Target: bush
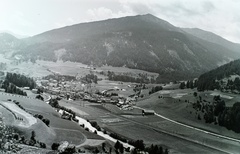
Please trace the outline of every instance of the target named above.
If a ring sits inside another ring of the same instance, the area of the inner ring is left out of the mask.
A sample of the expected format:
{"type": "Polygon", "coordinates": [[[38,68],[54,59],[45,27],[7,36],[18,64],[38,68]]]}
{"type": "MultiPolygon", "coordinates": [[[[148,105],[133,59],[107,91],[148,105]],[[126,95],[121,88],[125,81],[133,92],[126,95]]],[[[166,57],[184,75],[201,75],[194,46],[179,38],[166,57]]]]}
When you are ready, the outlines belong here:
{"type": "Polygon", "coordinates": [[[42,115],[38,115],[38,117],[41,121],[43,118],[43,116],[42,115]]]}
{"type": "Polygon", "coordinates": [[[58,143],[53,143],[51,147],[53,151],[54,150],[58,150],[58,147],[61,145],[58,143]]]}
{"type": "Polygon", "coordinates": [[[49,128],[50,120],[49,119],[44,119],[42,120],[49,128]]]}
{"type": "Polygon", "coordinates": [[[46,144],[42,142],[39,143],[39,144],[41,148],[46,148],[46,144]]]}
{"type": "Polygon", "coordinates": [[[19,135],[18,134],[14,134],[13,138],[16,140],[20,139],[19,138],[19,135]]]}
{"type": "Polygon", "coordinates": [[[126,139],[122,137],[117,134],[113,133],[110,133],[110,136],[114,138],[123,142],[127,143],[127,140],[126,139]]]}
{"type": "Polygon", "coordinates": [[[93,121],[89,123],[99,131],[101,131],[101,129],[99,125],[98,126],[97,122],[93,121]]]}
{"type": "Polygon", "coordinates": [[[197,96],[197,92],[194,92],[193,94],[196,98],[197,96]]]}

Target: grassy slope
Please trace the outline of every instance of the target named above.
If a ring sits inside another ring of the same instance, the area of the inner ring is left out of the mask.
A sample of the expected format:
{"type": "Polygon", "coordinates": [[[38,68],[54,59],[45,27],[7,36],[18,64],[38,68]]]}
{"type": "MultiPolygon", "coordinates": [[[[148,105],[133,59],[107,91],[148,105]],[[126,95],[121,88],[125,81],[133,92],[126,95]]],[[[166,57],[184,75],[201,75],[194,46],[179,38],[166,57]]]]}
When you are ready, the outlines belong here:
{"type": "MultiPolygon", "coordinates": [[[[196,112],[192,107],[191,103],[184,102],[186,101],[184,100],[188,100],[191,102],[196,102],[197,99],[193,96],[194,89],[193,91],[189,89],[184,89],[186,90],[174,90],[172,95],[175,96],[180,93],[184,94],[187,93],[187,95],[185,95],[180,98],[176,98],[176,99],[172,98],[160,99],[157,97],[161,94],[157,93],[153,94],[150,96],[144,97],[146,98],[137,102],[137,106],[149,109],[151,109],[155,110],[155,112],[165,116],[171,119],[178,121],[197,127],[228,136],[238,138],[240,139],[240,134],[237,134],[232,131],[227,130],[225,127],[221,127],[217,125],[211,124],[205,124],[204,120],[203,119],[203,113],[199,112],[202,118],[202,120],[198,120],[197,117],[196,112]]],[[[202,98],[204,100],[212,102],[213,98],[213,96],[209,95],[213,92],[205,92],[203,93],[198,93],[202,98]]],[[[228,105],[228,101],[232,104],[236,98],[232,99],[234,100],[229,100],[225,99],[226,103],[228,105]]]]}
{"type": "Polygon", "coordinates": [[[30,138],[31,131],[34,130],[36,133],[36,137],[39,141],[47,143],[50,147],[53,142],[58,142],[62,140],[66,140],[72,143],[76,144],[80,144],[84,142],[86,138],[83,134],[84,133],[91,138],[92,138],[93,135],[89,135],[89,133],[85,131],[78,125],[77,124],[70,121],[66,120],[60,118],[58,113],[51,107],[49,105],[42,101],[21,96],[13,95],[4,93],[0,93],[0,100],[4,100],[5,101],[8,99],[15,100],[19,101],[22,106],[28,111],[33,114],[40,114],[44,116],[42,117],[49,119],[50,121],[50,127],[48,127],[40,120],[35,124],[28,129],[20,129],[24,134],[30,138]]]}
{"type": "MultiPolygon", "coordinates": [[[[147,124],[147,125],[159,122],[164,122],[164,120],[154,116],[147,116],[143,117],[139,115],[141,112],[139,109],[136,113],[132,115],[122,112],[116,108],[114,108],[114,112],[112,113],[100,105],[94,103],[90,103],[81,101],[65,101],[63,100],[59,102],[62,105],[75,107],[79,110],[84,111],[88,115],[79,115],[91,121],[97,121],[98,124],[105,129],[111,132],[115,132],[122,135],[129,139],[133,139],[135,140],[139,139],[143,139],[145,143],[149,145],[152,144],[156,144],[165,145],[169,147],[173,152],[176,151],[185,153],[187,152],[194,153],[198,152],[203,153],[213,153],[216,151],[211,151],[211,149],[205,148],[199,145],[196,145],[184,140],[179,139],[175,137],[169,136],[155,131],[150,128],[148,128],[139,124],[134,123],[130,120],[126,119],[126,117],[141,123],[147,124]],[[123,117],[116,116],[115,113],[123,115],[123,117]]],[[[109,108],[113,108],[114,107],[108,104],[109,108]]]]}

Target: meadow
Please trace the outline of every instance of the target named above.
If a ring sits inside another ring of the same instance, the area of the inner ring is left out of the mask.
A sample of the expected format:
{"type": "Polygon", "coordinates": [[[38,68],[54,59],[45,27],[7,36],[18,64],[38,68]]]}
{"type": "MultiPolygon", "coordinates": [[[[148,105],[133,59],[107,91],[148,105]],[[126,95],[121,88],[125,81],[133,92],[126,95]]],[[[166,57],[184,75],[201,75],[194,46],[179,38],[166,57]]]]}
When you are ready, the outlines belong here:
{"type": "MultiPolygon", "coordinates": [[[[197,101],[200,95],[203,98],[201,99],[207,102],[212,102],[213,100],[213,91],[202,92],[198,92],[195,90],[190,89],[186,89],[182,90],[178,89],[179,90],[172,90],[160,91],[144,98],[140,100],[136,103],[137,106],[148,109],[152,109],[157,113],[164,116],[179,122],[193,126],[199,128],[220,134],[240,139],[240,134],[238,134],[232,131],[214,124],[206,124],[203,118],[204,113],[200,112],[196,112],[194,108],[193,110],[192,103],[197,101]],[[163,96],[164,91],[165,92],[169,92],[169,96],[166,97],[168,98],[159,98],[159,96],[163,96]],[[197,92],[198,96],[196,98],[192,93],[197,92]],[[198,118],[198,114],[200,115],[201,119],[200,121],[198,118]]],[[[225,101],[227,106],[231,106],[238,98],[239,100],[239,96],[230,94],[224,94],[226,95],[230,95],[234,98],[230,99],[224,99],[225,101]]]]}

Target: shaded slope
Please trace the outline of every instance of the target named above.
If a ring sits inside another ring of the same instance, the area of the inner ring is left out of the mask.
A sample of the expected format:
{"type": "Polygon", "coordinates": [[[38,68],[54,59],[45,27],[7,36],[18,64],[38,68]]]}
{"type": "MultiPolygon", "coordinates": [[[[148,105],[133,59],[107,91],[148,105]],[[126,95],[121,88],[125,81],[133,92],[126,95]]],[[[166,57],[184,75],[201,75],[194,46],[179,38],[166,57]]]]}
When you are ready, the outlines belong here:
{"type": "Polygon", "coordinates": [[[232,75],[236,75],[240,76],[240,59],[238,60],[236,60],[224,65],[217,68],[201,75],[199,78],[198,83],[198,89],[201,90],[208,90],[219,89],[221,87],[221,83],[217,82],[225,78],[227,78],[231,76],[232,75]]]}
{"type": "Polygon", "coordinates": [[[240,52],[240,44],[231,42],[211,32],[206,31],[196,28],[182,28],[182,30],[186,31],[188,33],[205,40],[222,46],[228,49],[236,52],[240,52]]]}

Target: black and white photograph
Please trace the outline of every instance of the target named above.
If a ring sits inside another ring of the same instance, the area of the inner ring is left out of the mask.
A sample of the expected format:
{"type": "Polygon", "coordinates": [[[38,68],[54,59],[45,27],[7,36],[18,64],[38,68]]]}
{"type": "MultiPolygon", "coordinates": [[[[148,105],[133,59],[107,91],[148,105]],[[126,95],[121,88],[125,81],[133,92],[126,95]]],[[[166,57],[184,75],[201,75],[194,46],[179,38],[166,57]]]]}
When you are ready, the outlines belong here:
{"type": "Polygon", "coordinates": [[[0,0],[0,154],[240,154],[240,0],[235,0],[0,0]]]}

